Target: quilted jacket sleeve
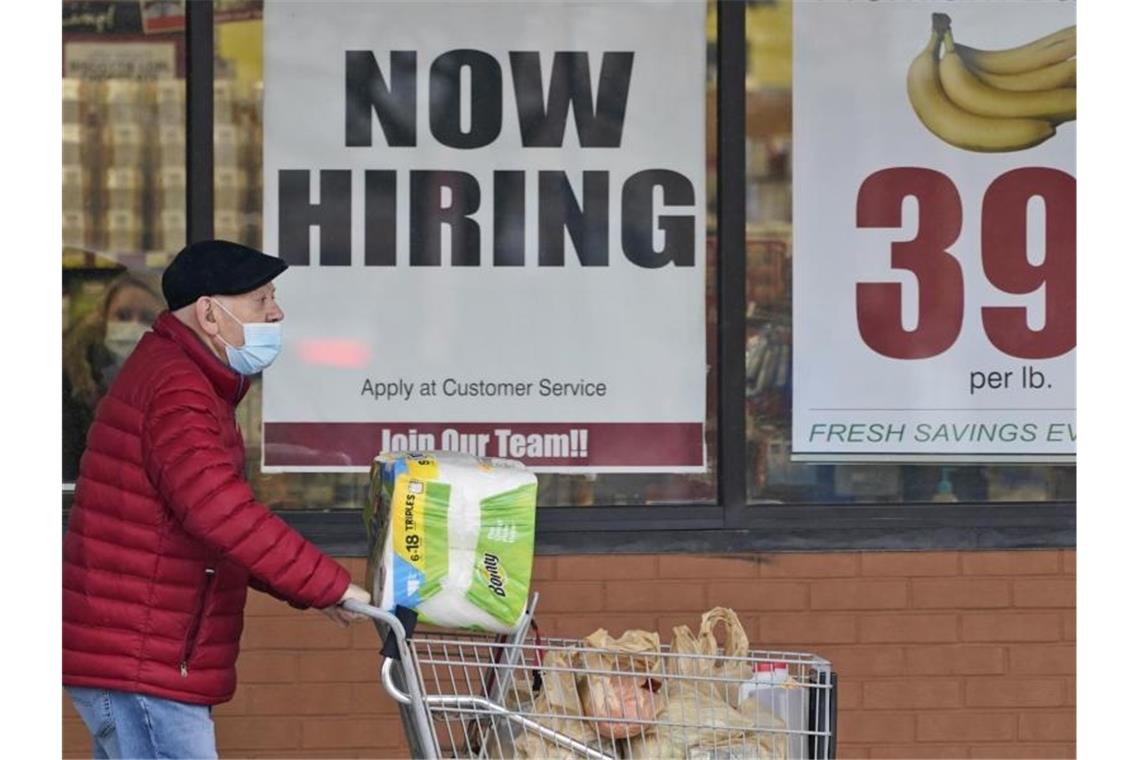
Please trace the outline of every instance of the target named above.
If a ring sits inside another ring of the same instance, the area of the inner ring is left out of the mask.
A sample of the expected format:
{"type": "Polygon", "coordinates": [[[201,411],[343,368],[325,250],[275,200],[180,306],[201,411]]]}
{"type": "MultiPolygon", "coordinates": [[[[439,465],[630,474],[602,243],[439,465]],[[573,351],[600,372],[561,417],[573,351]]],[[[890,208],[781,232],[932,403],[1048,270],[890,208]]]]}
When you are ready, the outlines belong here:
{"type": "Polygon", "coordinates": [[[248,585],[252,588],[260,592],[269,594],[280,601],[284,602],[298,609],[307,609],[305,605],[297,603],[283,596],[279,593],[271,586],[262,581],[254,575],[250,575],[248,585]]]}
{"type": "Polygon", "coordinates": [[[275,595],[299,607],[328,607],[338,602],[351,580],[347,570],[316,548],[254,497],[252,490],[223,445],[221,422],[213,411],[210,391],[175,377],[168,377],[152,398],[144,423],[143,457],[148,476],[183,529],[241,566],[275,595]]]}

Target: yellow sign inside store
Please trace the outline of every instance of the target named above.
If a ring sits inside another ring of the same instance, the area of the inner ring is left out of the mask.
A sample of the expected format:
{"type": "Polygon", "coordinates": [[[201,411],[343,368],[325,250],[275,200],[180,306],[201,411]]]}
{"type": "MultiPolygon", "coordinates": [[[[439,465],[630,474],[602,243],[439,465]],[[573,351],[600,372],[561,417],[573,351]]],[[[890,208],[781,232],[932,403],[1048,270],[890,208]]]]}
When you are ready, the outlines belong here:
{"type": "Polygon", "coordinates": [[[243,83],[250,83],[260,82],[263,77],[263,22],[259,19],[246,21],[218,24],[217,29],[217,51],[220,58],[232,62],[237,80],[243,83]]]}

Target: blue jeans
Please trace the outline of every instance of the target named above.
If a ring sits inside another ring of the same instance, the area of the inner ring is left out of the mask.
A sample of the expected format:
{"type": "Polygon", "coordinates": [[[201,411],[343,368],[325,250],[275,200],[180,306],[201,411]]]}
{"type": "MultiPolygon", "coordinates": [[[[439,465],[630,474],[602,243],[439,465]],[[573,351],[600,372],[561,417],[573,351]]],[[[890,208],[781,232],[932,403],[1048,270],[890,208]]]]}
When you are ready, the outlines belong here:
{"type": "Polygon", "coordinates": [[[217,759],[214,726],[209,707],[179,702],[142,694],[102,689],[67,687],[66,691],[93,737],[93,755],[96,760],[107,760],[121,758],[142,758],[217,759]]]}

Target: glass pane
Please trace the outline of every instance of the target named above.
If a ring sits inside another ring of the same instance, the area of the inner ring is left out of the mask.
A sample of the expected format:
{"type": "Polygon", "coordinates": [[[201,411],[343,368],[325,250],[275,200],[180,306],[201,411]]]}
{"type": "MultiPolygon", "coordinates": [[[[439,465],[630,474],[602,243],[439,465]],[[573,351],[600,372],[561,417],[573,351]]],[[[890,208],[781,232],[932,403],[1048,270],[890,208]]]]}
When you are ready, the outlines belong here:
{"type": "MultiPolygon", "coordinates": [[[[218,156],[215,176],[216,202],[216,237],[236,239],[258,247],[262,242],[262,205],[261,140],[265,126],[261,119],[263,63],[262,58],[263,27],[261,18],[230,18],[220,13],[216,18],[215,148],[218,156]]],[[[715,3],[709,2],[707,20],[706,174],[708,235],[706,258],[706,338],[707,372],[706,419],[707,473],[690,475],[646,474],[539,474],[539,506],[574,506],[683,503],[716,503],[716,390],[717,376],[715,314],[716,243],[715,112],[715,3]]],[[[262,473],[261,468],[261,382],[259,378],[238,410],[248,449],[248,476],[259,498],[278,509],[358,508],[367,498],[367,475],[355,473],[262,473]]],[[[243,8],[261,8],[259,4],[242,3],[243,8]]],[[[383,3],[377,3],[377,12],[382,12],[383,3]]],[[[622,340],[637,339],[623,334],[622,340]]]]}
{"type": "Polygon", "coordinates": [[[1076,466],[926,465],[894,463],[829,465],[790,462],[792,378],[791,356],[795,346],[791,327],[792,259],[796,249],[792,237],[792,0],[750,3],[746,13],[748,57],[747,90],[747,337],[746,352],[747,478],[749,499],[754,502],[789,503],[979,502],[1075,500],[1076,466]]]}
{"type": "Polygon", "coordinates": [[[94,407],[142,332],[164,307],[158,279],[171,254],[185,245],[185,85],[182,72],[184,33],[179,25],[162,24],[158,6],[143,14],[141,2],[63,2],[62,7],[63,76],[62,89],[62,187],[63,431],[63,482],[74,482],[94,407]]]}

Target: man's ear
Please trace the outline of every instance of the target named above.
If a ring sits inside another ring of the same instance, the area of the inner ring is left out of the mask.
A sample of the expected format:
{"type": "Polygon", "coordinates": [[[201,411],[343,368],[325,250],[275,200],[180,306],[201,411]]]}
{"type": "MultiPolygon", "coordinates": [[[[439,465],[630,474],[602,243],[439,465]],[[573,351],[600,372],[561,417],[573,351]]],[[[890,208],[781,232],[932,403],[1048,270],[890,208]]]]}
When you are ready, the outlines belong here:
{"type": "Polygon", "coordinates": [[[201,296],[195,303],[195,314],[199,325],[203,332],[212,337],[217,335],[220,331],[213,302],[209,297],[201,296]]]}

